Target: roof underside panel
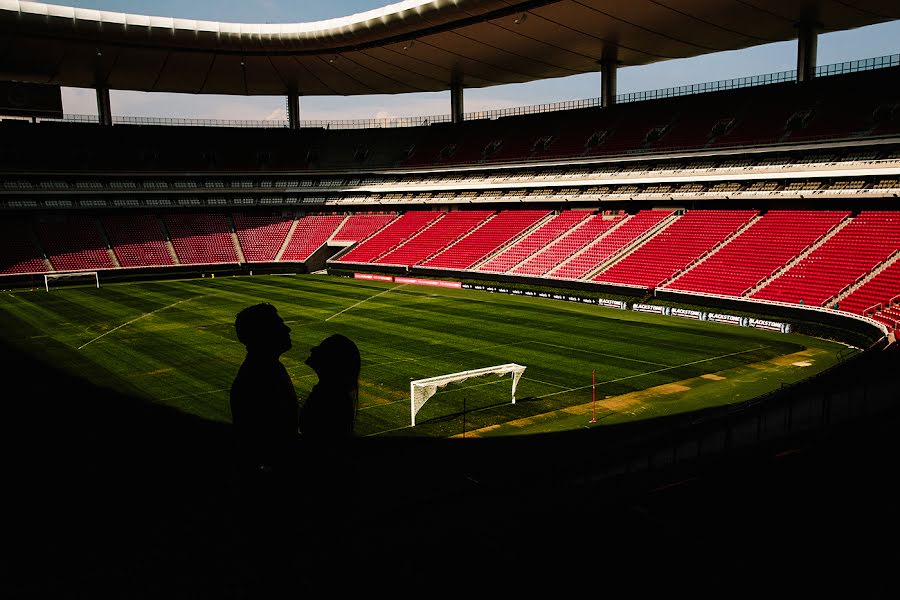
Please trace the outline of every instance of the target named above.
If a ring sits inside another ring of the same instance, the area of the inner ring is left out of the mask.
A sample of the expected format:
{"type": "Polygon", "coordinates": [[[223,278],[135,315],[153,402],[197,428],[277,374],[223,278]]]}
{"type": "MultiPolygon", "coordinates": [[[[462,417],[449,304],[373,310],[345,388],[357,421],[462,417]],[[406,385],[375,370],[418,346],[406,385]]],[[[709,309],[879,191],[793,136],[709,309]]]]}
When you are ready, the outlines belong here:
{"type": "Polygon", "coordinates": [[[0,79],[83,87],[106,85],[115,89],[246,95],[277,95],[295,89],[302,95],[366,95],[448,90],[455,81],[467,87],[482,87],[598,71],[601,57],[615,57],[620,66],[633,66],[796,39],[799,23],[815,23],[820,32],[844,30],[900,18],[900,3],[895,0],[533,0],[407,0],[362,13],[320,22],[275,24],[235,24],[89,10],[16,0],[0,0],[0,79]]]}

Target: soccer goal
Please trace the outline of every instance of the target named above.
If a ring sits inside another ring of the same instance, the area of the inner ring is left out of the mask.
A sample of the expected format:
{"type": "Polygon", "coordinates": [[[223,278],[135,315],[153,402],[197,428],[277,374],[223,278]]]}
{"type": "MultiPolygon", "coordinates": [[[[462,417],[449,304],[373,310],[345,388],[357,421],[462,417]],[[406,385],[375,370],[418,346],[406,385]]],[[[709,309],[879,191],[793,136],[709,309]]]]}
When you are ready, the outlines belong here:
{"type": "Polygon", "coordinates": [[[515,396],[517,385],[526,367],[518,364],[509,363],[506,364],[465,371],[412,381],[410,383],[411,411],[411,426],[415,426],[416,415],[425,403],[436,393],[437,389],[452,383],[458,383],[474,377],[479,377],[491,375],[502,376],[510,374],[512,380],[511,403],[515,404],[515,396]]]}
{"type": "Polygon", "coordinates": [[[49,292],[51,287],[56,288],[65,285],[82,285],[86,282],[94,283],[96,288],[100,288],[98,272],[94,271],[83,271],[79,272],[70,272],[50,273],[44,274],[45,290],[49,292]]]}

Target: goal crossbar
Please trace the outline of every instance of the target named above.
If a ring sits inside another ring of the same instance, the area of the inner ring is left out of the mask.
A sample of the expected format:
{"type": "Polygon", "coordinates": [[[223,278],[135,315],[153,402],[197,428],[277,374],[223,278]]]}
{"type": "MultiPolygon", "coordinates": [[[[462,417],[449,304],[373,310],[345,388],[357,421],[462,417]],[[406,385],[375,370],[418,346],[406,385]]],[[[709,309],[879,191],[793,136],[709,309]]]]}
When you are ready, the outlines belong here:
{"type": "Polygon", "coordinates": [[[527,367],[513,363],[509,363],[501,365],[487,367],[416,380],[410,382],[411,426],[415,426],[416,415],[429,398],[435,394],[437,389],[452,383],[462,382],[470,378],[491,375],[503,376],[511,373],[512,380],[511,403],[515,404],[515,394],[518,382],[527,367]]]}
{"type": "Polygon", "coordinates": [[[96,271],[74,271],[72,272],[64,272],[48,273],[44,275],[45,290],[49,292],[51,281],[81,278],[91,278],[95,284],[96,288],[100,288],[98,272],[96,271]]]}

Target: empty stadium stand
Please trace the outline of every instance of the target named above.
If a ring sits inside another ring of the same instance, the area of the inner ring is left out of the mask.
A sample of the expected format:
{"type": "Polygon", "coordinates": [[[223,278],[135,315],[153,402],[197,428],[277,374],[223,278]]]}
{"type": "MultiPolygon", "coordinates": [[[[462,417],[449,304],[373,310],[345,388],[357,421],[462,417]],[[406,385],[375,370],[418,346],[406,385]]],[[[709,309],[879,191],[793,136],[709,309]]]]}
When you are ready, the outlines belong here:
{"type": "Polygon", "coordinates": [[[187,264],[239,263],[239,261],[224,213],[188,212],[190,213],[165,213],[160,216],[168,232],[180,263],[187,264]]]}
{"type": "Polygon", "coordinates": [[[674,211],[668,210],[641,210],[637,214],[626,217],[623,221],[586,247],[579,253],[548,273],[549,277],[569,279],[579,279],[588,275],[623,250],[657,226],[672,215],[674,211]]]}
{"type": "Polygon", "coordinates": [[[474,210],[448,212],[442,218],[435,221],[427,230],[409,237],[394,249],[373,261],[380,264],[412,266],[423,262],[480,225],[494,213],[490,211],[474,210]]]}
{"type": "Polygon", "coordinates": [[[493,215],[484,225],[428,260],[421,264],[425,267],[433,267],[453,269],[466,269],[481,259],[507,243],[549,215],[550,211],[514,210],[506,210],[493,215]]]}
{"type": "Polygon", "coordinates": [[[886,260],[900,248],[900,211],[864,211],[855,216],[849,223],[820,246],[751,295],[758,299],[820,306],[841,292],[844,288],[857,282],[886,260]]]}
{"type": "Polygon", "coordinates": [[[741,296],[818,240],[850,215],[850,211],[773,210],[766,213],[743,232],[723,246],[710,257],[668,283],[664,288],[733,296],[741,296]]]}
{"type": "Polygon", "coordinates": [[[324,245],[327,241],[343,223],[346,217],[342,215],[306,215],[297,219],[296,223],[280,257],[281,261],[293,261],[302,262],[306,260],[319,248],[324,245]]]}
{"type": "Polygon", "coordinates": [[[246,262],[268,262],[276,260],[278,254],[285,242],[293,224],[293,217],[282,214],[235,212],[232,217],[238,239],[246,262]]]}
{"type": "Polygon", "coordinates": [[[137,215],[121,214],[100,216],[102,226],[121,267],[170,266],[174,264],[173,257],[165,243],[165,238],[158,219],[155,215],[137,215]]]}
{"type": "Polygon", "coordinates": [[[701,258],[749,223],[758,212],[750,210],[701,210],[688,211],[619,261],[600,271],[592,280],[600,282],[624,284],[652,289],[661,285],[701,258]]]}
{"type": "Polygon", "coordinates": [[[893,254],[899,250],[896,220],[900,190],[900,67],[891,66],[817,78],[801,84],[791,81],[629,102],[609,107],[592,106],[454,123],[384,129],[247,129],[119,125],[102,129],[86,123],[0,121],[6,145],[0,152],[0,210],[4,211],[0,273],[8,280],[55,271],[154,269],[162,271],[210,265],[306,265],[314,254],[334,269],[437,270],[486,278],[620,289],[629,293],[658,288],[669,293],[832,307],[895,327],[897,285],[893,254]]]}
{"type": "Polygon", "coordinates": [[[39,242],[46,253],[55,271],[69,271],[111,269],[116,266],[104,241],[95,218],[80,215],[64,215],[66,216],[38,218],[34,225],[39,242]]]}

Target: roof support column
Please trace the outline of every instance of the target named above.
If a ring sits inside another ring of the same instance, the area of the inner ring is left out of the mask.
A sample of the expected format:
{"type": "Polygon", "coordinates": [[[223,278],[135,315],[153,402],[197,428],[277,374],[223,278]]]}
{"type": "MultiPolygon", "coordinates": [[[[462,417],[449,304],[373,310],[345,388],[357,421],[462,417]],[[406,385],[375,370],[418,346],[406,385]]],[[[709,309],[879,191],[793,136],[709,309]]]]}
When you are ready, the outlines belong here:
{"type": "Polygon", "coordinates": [[[98,85],[96,88],[96,94],[98,113],[99,125],[111,126],[112,122],[111,107],[109,89],[106,85],[98,85]]]}
{"type": "Polygon", "coordinates": [[[460,123],[464,121],[464,89],[461,83],[455,81],[451,86],[450,92],[451,106],[451,123],[460,123]]]}
{"type": "Polygon", "coordinates": [[[300,114],[299,93],[295,90],[292,89],[288,90],[287,99],[287,113],[289,128],[293,130],[300,130],[300,114]]]}
{"type": "Polygon", "coordinates": [[[805,21],[797,24],[798,32],[797,77],[798,82],[803,82],[812,80],[815,76],[817,55],[818,24],[812,21],[805,21]]]}
{"type": "Polygon", "coordinates": [[[617,87],[616,83],[618,62],[617,59],[617,47],[613,45],[609,45],[604,48],[602,56],[600,60],[601,72],[601,106],[605,108],[614,105],[616,101],[617,87]]]}

